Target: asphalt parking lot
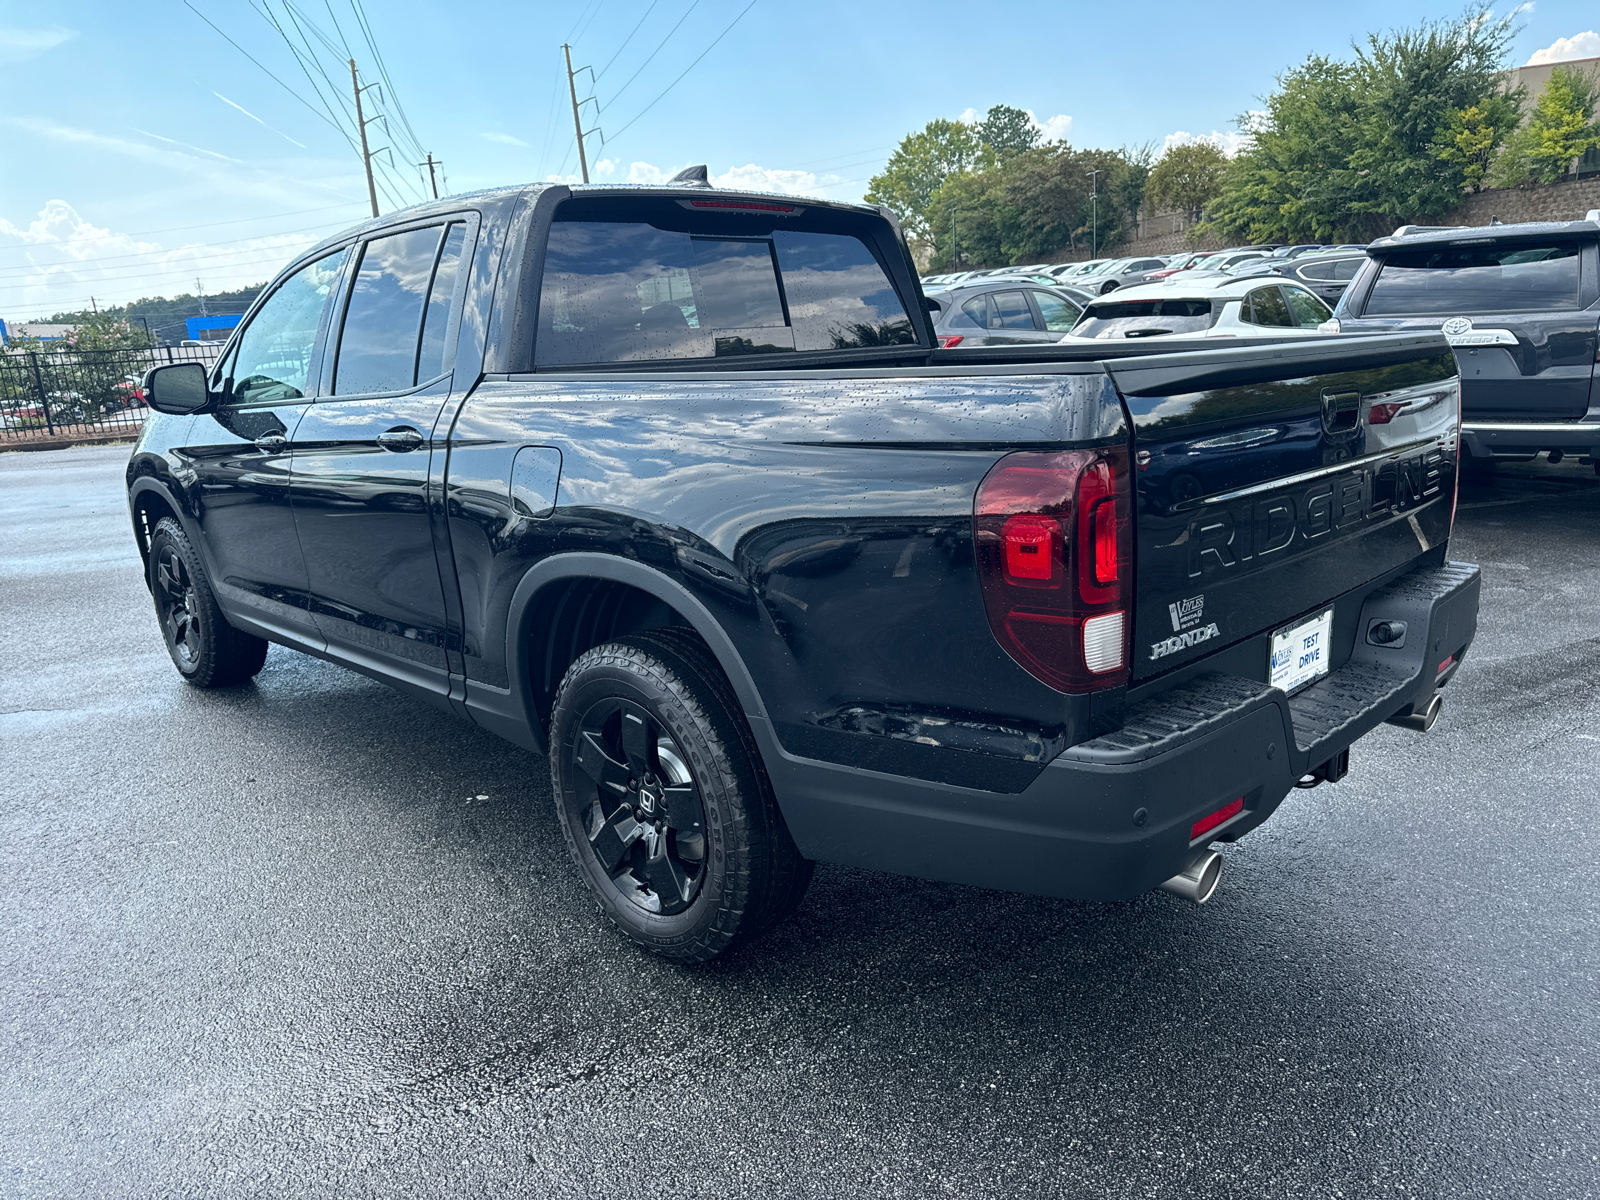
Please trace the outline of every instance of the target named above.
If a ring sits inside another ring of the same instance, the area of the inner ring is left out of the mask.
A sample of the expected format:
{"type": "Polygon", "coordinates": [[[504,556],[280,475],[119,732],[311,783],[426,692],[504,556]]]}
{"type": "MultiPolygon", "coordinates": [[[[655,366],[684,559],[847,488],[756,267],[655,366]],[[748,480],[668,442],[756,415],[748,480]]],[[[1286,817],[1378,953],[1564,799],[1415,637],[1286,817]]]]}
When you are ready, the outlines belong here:
{"type": "Polygon", "coordinates": [[[120,482],[126,446],[0,455],[0,746],[0,1023],[0,1192],[7,1196],[1426,1197],[1600,1196],[1600,628],[1600,482],[1587,467],[1514,466],[1463,494],[1454,554],[1484,567],[1481,631],[1432,735],[1385,728],[1357,745],[1346,781],[1293,796],[1271,823],[1230,849],[1222,891],[1202,909],[1160,893],[1123,905],[1053,902],[823,866],[796,920],[749,952],[702,969],[679,969],[635,950],[601,922],[570,865],[550,802],[545,762],[352,673],[275,647],[254,686],[209,694],[184,687],[166,658],[131,540],[120,482]]]}

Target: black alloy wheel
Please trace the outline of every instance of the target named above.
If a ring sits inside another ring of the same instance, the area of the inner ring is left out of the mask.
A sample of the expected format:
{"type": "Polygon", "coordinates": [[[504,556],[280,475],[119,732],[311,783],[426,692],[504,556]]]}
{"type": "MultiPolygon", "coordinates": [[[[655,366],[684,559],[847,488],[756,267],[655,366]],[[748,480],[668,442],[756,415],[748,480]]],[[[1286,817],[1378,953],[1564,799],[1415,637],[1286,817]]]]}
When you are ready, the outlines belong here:
{"type": "Polygon", "coordinates": [[[170,543],[162,546],[153,561],[153,589],[155,602],[169,650],[181,668],[192,668],[198,664],[201,652],[201,633],[197,615],[199,601],[191,576],[175,547],[170,543]]]}
{"type": "Polygon", "coordinates": [[[268,642],[231,626],[218,605],[200,560],[179,522],[169,516],[160,520],[150,537],[148,581],[164,640],[172,660],[186,682],[201,688],[235,685],[247,681],[263,668],[268,642]]]}
{"type": "Polygon", "coordinates": [[[813,865],[800,854],[781,815],[742,707],[707,645],[691,632],[674,626],[624,637],[586,651],[569,667],[553,701],[549,745],[557,813],[573,859],[603,913],[636,943],[677,962],[703,962],[763,934],[795,910],[809,885],[813,865]]]}
{"type": "Polygon", "coordinates": [[[583,716],[573,762],[590,781],[592,795],[582,817],[582,827],[593,853],[615,888],[629,901],[651,914],[670,915],[686,911],[704,881],[707,855],[704,808],[681,749],[652,714],[638,703],[611,698],[594,703],[583,716]]]}

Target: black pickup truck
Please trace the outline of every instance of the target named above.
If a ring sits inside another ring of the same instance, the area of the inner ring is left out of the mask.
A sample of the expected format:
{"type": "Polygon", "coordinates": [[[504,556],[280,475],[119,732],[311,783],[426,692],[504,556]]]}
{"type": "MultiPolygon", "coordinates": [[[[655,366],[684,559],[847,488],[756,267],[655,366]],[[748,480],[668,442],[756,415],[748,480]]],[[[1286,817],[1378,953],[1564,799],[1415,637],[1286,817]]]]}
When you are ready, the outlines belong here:
{"type": "Polygon", "coordinates": [[[191,363],[157,368],[146,379],[153,409],[126,472],[134,529],[170,655],[196,687],[243,684],[261,668],[269,641],[350,666],[549,757],[557,805],[576,863],[611,919],[640,943],[681,961],[705,959],[759,934],[796,907],[816,860],[1059,897],[1126,899],[1160,886],[1201,901],[1215,888],[1223,843],[1265,822],[1292,789],[1342,777],[1352,742],[1385,720],[1426,729],[1476,630],[1478,570],[1449,560],[1459,433],[1457,365],[1439,334],[1232,343],[1178,354],[1130,344],[939,350],[904,238],[887,210],[709,189],[692,181],[648,189],[540,185],[445,199],[362,225],[303,254],[263,291],[212,371],[191,363]]]}
{"type": "Polygon", "coordinates": [[[1600,469],[1600,210],[1592,209],[1582,220],[1461,227],[1404,226],[1367,247],[1369,257],[1340,300],[1334,319],[1343,331],[1363,334],[1441,330],[1454,349],[1461,377],[1464,466],[1489,467],[1497,460],[1528,460],[1547,450],[1553,463],[1571,453],[1600,469]]]}

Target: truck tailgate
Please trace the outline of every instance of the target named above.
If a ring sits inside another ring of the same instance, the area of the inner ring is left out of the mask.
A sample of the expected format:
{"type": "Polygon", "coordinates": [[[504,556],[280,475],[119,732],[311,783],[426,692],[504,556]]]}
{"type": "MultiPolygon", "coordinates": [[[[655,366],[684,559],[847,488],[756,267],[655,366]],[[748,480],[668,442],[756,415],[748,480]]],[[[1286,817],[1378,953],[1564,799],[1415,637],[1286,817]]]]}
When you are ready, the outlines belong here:
{"type": "MultiPolygon", "coordinates": [[[[1459,417],[1457,366],[1446,342],[1440,336],[1337,337],[1293,345],[1165,355],[1105,364],[1127,405],[1134,429],[1137,563],[1131,678],[1136,684],[1258,634],[1298,625],[1312,631],[1332,598],[1403,567],[1447,541],[1453,512],[1459,417]]],[[[1269,679],[1267,655],[1263,654],[1262,680],[1269,679]]]]}

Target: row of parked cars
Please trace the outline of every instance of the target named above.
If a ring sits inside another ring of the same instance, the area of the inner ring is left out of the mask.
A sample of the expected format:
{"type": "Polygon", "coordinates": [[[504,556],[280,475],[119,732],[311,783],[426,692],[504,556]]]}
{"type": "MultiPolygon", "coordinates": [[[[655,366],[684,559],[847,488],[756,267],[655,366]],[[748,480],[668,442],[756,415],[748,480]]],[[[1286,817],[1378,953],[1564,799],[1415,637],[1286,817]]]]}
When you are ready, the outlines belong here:
{"type": "Polygon", "coordinates": [[[923,286],[936,308],[935,325],[944,347],[998,345],[1077,338],[1175,336],[1234,337],[1263,332],[1289,336],[1318,333],[1332,317],[1332,307],[1367,258],[1365,247],[1304,244],[1292,246],[1244,246],[1218,252],[1095,260],[1079,263],[1006,268],[924,277],[923,286]]]}
{"type": "Polygon", "coordinates": [[[1461,227],[1404,226],[1366,246],[1245,246],[1214,253],[1034,266],[926,277],[923,281],[943,348],[1039,341],[1074,342],[1096,339],[1287,337],[1441,332],[1453,348],[1462,382],[1462,434],[1468,454],[1479,463],[1548,453],[1552,462],[1572,454],[1600,469],[1600,209],[1579,220],[1461,227]]]}

